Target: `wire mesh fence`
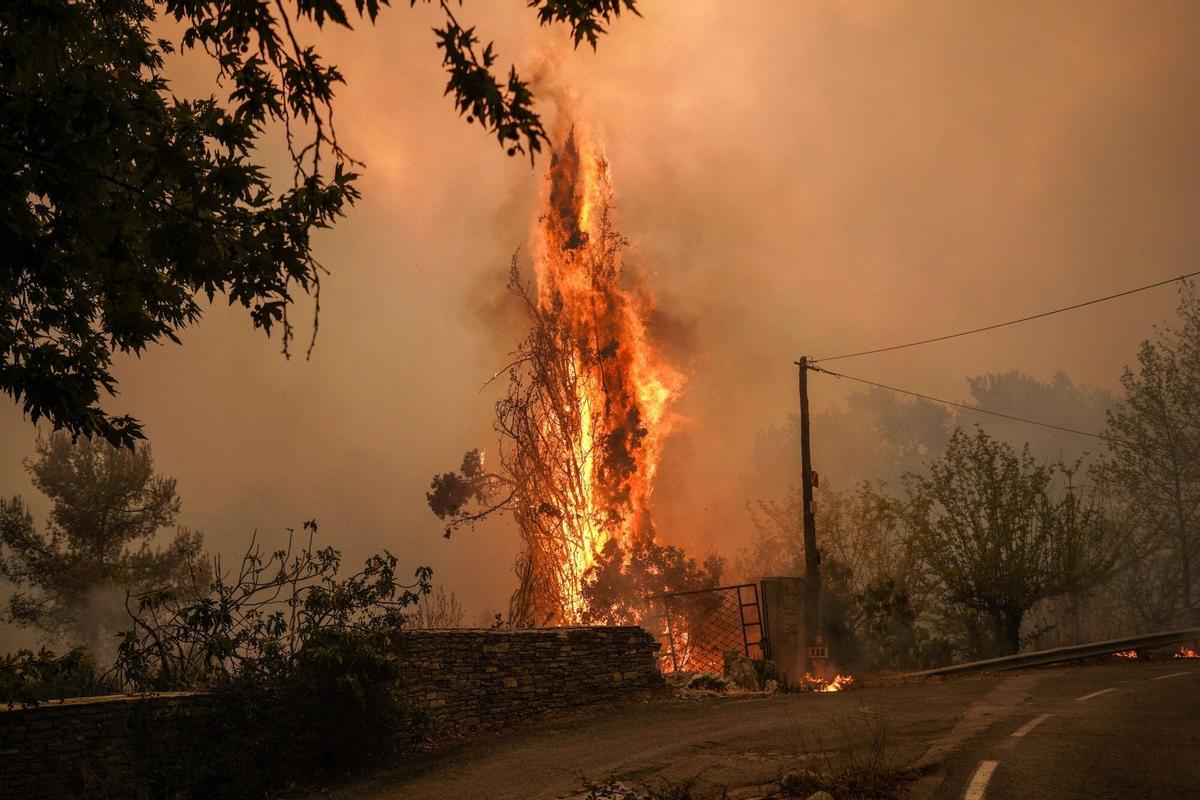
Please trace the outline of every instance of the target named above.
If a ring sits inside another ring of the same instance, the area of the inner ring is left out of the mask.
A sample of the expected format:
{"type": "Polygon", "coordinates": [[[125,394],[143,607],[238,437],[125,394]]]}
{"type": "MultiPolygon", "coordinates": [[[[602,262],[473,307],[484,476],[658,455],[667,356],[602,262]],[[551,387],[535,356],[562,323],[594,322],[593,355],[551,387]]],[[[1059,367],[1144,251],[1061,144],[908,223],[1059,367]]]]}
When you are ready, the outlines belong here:
{"type": "Polygon", "coordinates": [[[663,672],[723,672],[725,653],[734,652],[756,659],[763,658],[762,618],[757,585],[744,584],[710,589],[660,594],[649,598],[656,631],[663,645],[660,655],[660,666],[663,672]]]}

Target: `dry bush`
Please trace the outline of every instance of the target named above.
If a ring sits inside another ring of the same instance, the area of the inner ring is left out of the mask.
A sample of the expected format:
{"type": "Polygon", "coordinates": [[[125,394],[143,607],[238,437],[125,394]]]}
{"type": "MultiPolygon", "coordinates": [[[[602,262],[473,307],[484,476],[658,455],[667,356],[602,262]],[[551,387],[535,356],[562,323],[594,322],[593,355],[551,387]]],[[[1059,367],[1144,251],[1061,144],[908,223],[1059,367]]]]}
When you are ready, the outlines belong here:
{"type": "Polygon", "coordinates": [[[893,751],[887,718],[879,712],[860,708],[857,714],[849,716],[830,713],[827,724],[815,730],[798,731],[798,756],[806,767],[787,773],[780,781],[780,797],[807,797],[818,791],[826,791],[839,800],[898,800],[903,797],[907,784],[917,776],[916,772],[900,764],[893,751]]]}
{"type": "MultiPolygon", "coordinates": [[[[414,611],[406,615],[405,626],[414,629],[447,629],[464,628],[465,610],[453,591],[447,594],[444,588],[439,586],[434,592],[422,595],[416,603],[414,611]]],[[[491,627],[492,621],[489,617],[488,624],[479,627],[491,627]]]]}

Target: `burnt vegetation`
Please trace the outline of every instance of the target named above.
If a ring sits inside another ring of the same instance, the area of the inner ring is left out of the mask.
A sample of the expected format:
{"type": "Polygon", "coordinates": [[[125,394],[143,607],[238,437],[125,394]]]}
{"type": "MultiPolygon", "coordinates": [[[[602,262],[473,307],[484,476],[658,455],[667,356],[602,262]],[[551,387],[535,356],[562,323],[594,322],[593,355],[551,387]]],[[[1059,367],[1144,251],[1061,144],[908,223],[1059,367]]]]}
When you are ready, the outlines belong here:
{"type": "Polygon", "coordinates": [[[494,429],[498,435],[497,468],[489,470],[479,449],[466,453],[459,471],[435,475],[426,499],[432,511],[446,523],[445,536],[495,515],[510,516],[521,536],[523,547],[515,565],[519,583],[510,603],[509,618],[515,625],[616,624],[641,621],[647,594],[718,585],[723,565],[718,557],[699,563],[676,547],[657,542],[648,502],[662,439],[669,425],[665,406],[681,380],[658,356],[643,327],[646,310],[637,303],[634,281],[622,271],[622,253],[628,243],[611,225],[607,163],[586,149],[590,144],[572,128],[552,157],[544,215],[539,218],[542,250],[535,255],[536,284],[524,279],[515,256],[509,270],[508,288],[528,323],[528,332],[501,373],[508,378],[507,391],[496,403],[494,429]]]}
{"type": "Polygon", "coordinates": [[[582,427],[604,428],[589,416],[603,417],[612,408],[593,409],[580,402],[587,390],[582,386],[590,370],[604,371],[613,353],[587,346],[580,348],[558,312],[540,308],[532,290],[522,282],[514,259],[509,285],[530,320],[530,333],[512,357],[507,394],[497,402],[495,428],[499,436],[499,471],[487,471],[481,450],[467,451],[459,470],[435,475],[426,499],[432,512],[446,522],[445,537],[493,516],[509,515],[521,532],[525,545],[515,567],[519,584],[510,604],[509,619],[516,625],[543,625],[570,618],[586,624],[621,624],[641,619],[645,596],[663,591],[717,586],[724,563],[716,556],[699,563],[679,548],[656,541],[646,519],[639,534],[627,542],[614,533],[594,555],[594,562],[581,574],[572,574],[564,564],[563,533],[565,527],[581,542],[587,529],[618,531],[631,513],[626,482],[637,467],[627,453],[644,434],[634,418],[614,427],[612,435],[581,442],[582,427]],[[610,490],[596,508],[580,501],[589,488],[583,469],[587,462],[596,464],[600,482],[610,490]],[[573,582],[578,585],[582,611],[575,613],[563,604],[573,582]]]}

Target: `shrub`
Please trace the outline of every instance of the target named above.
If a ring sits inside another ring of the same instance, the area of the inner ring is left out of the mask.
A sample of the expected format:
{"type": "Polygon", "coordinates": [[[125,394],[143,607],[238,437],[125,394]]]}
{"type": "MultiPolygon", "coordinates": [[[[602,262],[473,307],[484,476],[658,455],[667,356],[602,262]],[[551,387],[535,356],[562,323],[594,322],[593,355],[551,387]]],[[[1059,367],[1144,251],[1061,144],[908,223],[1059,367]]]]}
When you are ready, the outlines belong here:
{"type": "Polygon", "coordinates": [[[411,585],[395,580],[396,558],[387,552],[369,558],[360,572],[340,579],[341,554],[332,548],[315,549],[316,522],[307,522],[308,544],[297,549],[291,536],[287,547],[265,557],[253,541],[233,579],[216,567],[209,593],[190,602],[161,592],[136,597],[135,627],[124,634],[116,669],[132,687],[142,689],[206,688],[212,704],[197,722],[197,746],[191,758],[161,775],[153,796],[254,797],[289,782],[330,774],[342,774],[391,759],[399,745],[417,738],[416,721],[407,718],[398,699],[400,673],[391,638],[405,621],[405,609],[429,592],[430,569],[419,568],[411,585]]]}
{"type": "Polygon", "coordinates": [[[212,705],[197,724],[196,749],[185,763],[176,765],[176,774],[163,774],[153,796],[255,798],[290,783],[346,774],[390,763],[401,747],[419,736],[414,721],[407,717],[396,695],[401,675],[387,634],[340,630],[311,638],[295,661],[293,669],[275,679],[244,675],[220,684],[211,691],[212,705]]]}
{"type": "Polygon", "coordinates": [[[111,693],[118,690],[110,675],[99,674],[91,657],[85,648],[77,647],[59,655],[43,647],[36,652],[26,649],[0,657],[0,702],[11,707],[16,704],[36,705],[43,701],[111,693]]]}

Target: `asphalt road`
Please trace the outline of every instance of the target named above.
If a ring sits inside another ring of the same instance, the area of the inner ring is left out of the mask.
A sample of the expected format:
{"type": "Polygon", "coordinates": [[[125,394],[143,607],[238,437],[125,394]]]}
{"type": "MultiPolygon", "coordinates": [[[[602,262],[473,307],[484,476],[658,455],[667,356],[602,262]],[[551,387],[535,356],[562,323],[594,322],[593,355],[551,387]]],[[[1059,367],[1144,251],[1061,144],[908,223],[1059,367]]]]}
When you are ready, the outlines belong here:
{"type": "Polygon", "coordinates": [[[1129,798],[1200,798],[1200,663],[1189,661],[1087,668],[1047,675],[1033,689],[1014,712],[970,740],[946,762],[943,782],[930,796],[946,800],[1005,800],[1129,798]]]}
{"type": "Polygon", "coordinates": [[[1039,798],[1200,798],[1200,661],[1177,661],[1047,669],[927,681],[919,684],[859,689],[837,694],[693,701],[662,700],[549,722],[410,761],[405,767],[313,795],[328,798],[459,800],[463,798],[557,798],[577,796],[585,778],[597,780],[615,777],[630,783],[693,780],[697,797],[748,797],[781,774],[848,747],[864,754],[881,733],[886,736],[888,757],[897,763],[926,765],[928,774],[911,787],[914,800],[1035,800],[1039,798]]]}

